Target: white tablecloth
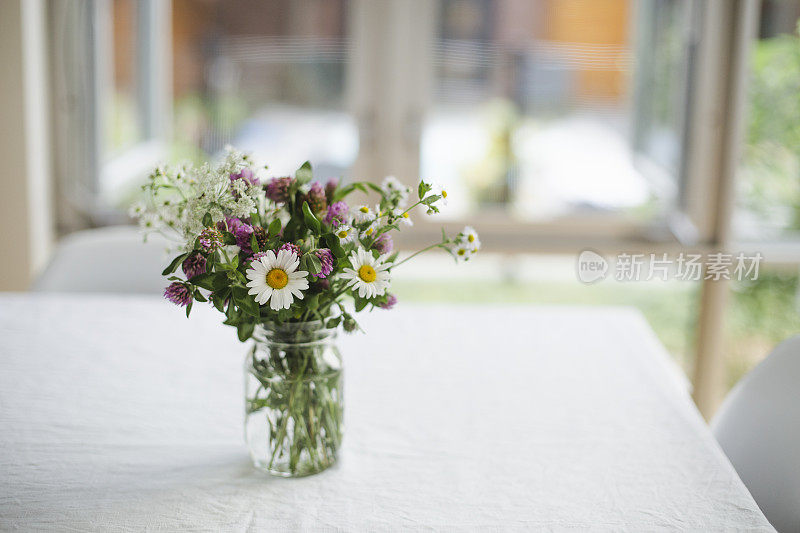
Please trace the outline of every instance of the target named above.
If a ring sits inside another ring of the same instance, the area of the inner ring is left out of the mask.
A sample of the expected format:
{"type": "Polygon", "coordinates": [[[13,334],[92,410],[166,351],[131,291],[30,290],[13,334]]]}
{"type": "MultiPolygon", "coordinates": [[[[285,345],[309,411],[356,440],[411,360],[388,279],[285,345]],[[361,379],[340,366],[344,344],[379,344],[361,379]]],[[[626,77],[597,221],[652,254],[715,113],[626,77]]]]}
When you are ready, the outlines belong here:
{"type": "Polygon", "coordinates": [[[376,311],[362,318],[367,334],[340,337],[346,372],[346,434],[339,464],[320,475],[294,480],[271,478],[252,469],[242,440],[244,348],[216,314],[200,304],[190,321],[168,302],[131,297],[0,295],[0,529],[139,530],[313,530],[476,529],[753,531],[772,529],[704,425],[669,359],[638,312],[611,308],[421,307],[402,305],[393,312],[376,311]]]}

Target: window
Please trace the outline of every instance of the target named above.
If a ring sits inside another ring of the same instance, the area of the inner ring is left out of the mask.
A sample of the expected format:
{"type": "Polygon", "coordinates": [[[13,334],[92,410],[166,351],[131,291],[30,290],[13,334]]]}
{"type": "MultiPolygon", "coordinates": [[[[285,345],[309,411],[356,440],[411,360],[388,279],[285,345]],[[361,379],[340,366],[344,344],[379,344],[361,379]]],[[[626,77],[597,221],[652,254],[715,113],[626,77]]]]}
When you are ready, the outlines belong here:
{"type": "Polygon", "coordinates": [[[800,2],[764,0],[761,4],[761,19],[758,36],[750,51],[748,104],[744,143],[739,168],[736,213],[734,219],[734,226],[737,237],[744,240],[778,240],[796,239],[800,225],[800,97],[800,2]]]}
{"type": "Polygon", "coordinates": [[[544,235],[581,237],[629,238],[660,224],[676,208],[682,181],[691,76],[693,3],[689,0],[517,1],[460,0],[367,2],[292,0],[243,1],[70,0],[51,4],[57,55],[83,67],[59,74],[64,131],[77,132],[61,147],[66,197],[96,224],[127,202],[137,180],[158,161],[199,160],[217,156],[227,143],[258,153],[278,176],[292,172],[299,162],[310,159],[321,177],[355,175],[375,180],[391,172],[410,182],[420,176],[441,181],[453,191],[447,215],[454,224],[468,215],[485,219],[499,236],[508,234],[509,225],[522,223],[529,243],[544,235]],[[81,100],[76,112],[68,103],[74,99],[81,100]],[[78,151],[81,161],[66,161],[78,151]]]}
{"type": "Polygon", "coordinates": [[[647,221],[672,206],[678,185],[687,77],[687,36],[685,28],[687,2],[568,1],[564,2],[532,2],[464,0],[440,0],[433,57],[434,93],[422,133],[422,175],[438,177],[458,193],[452,196],[461,199],[449,212],[456,217],[472,212],[503,212],[516,219],[545,221],[574,216],[603,217],[634,216],[647,221]]]}
{"type": "Polygon", "coordinates": [[[347,109],[348,80],[347,65],[351,51],[347,24],[348,2],[340,0],[326,2],[308,1],[269,0],[257,2],[173,2],[174,91],[175,123],[173,158],[200,159],[217,155],[227,143],[252,152],[268,163],[276,176],[292,173],[304,160],[310,160],[321,177],[347,175],[358,154],[359,142],[355,121],[347,109]]]}
{"type": "Polygon", "coordinates": [[[169,134],[166,64],[169,47],[165,24],[169,16],[168,3],[154,0],[67,0],[50,4],[51,52],[53,59],[53,86],[56,165],[61,201],[59,207],[62,226],[103,224],[120,219],[120,207],[129,201],[131,192],[145,175],[165,155],[165,142],[169,134]]]}

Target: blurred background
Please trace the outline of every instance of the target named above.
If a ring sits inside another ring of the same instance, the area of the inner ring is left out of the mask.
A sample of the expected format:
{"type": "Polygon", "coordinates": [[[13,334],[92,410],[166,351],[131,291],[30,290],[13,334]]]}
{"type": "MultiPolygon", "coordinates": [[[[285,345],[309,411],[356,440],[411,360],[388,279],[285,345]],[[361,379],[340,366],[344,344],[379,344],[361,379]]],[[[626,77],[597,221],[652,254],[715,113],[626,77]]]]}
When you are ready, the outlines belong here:
{"type": "Polygon", "coordinates": [[[450,201],[446,210],[428,225],[421,219],[401,246],[410,249],[434,239],[442,221],[453,230],[469,223],[481,232],[485,252],[453,276],[449,257],[431,256],[396,275],[395,290],[402,302],[610,305],[632,305],[641,309],[666,347],[696,384],[695,399],[708,417],[723,393],[780,341],[798,331],[798,265],[800,261],[800,0],[707,2],[698,0],[375,0],[7,0],[2,7],[3,110],[1,153],[9,162],[2,177],[6,229],[22,220],[29,243],[21,260],[3,246],[2,289],[23,291],[33,284],[63,237],[87,229],[131,223],[127,213],[147,172],[160,162],[203,161],[217,157],[228,143],[255,154],[281,176],[310,159],[318,176],[380,180],[389,173],[412,185],[422,176],[446,184],[450,201]],[[662,253],[724,249],[765,254],[759,280],[750,282],[650,281],[581,284],[575,277],[576,254],[588,247],[611,257],[621,252],[662,253]]]}

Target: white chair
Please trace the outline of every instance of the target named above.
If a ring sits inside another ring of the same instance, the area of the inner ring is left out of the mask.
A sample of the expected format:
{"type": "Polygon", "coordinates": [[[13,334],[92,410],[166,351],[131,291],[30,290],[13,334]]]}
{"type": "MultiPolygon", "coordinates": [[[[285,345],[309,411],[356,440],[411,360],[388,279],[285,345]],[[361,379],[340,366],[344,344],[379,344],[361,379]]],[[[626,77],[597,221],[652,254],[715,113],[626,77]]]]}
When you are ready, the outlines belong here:
{"type": "Polygon", "coordinates": [[[142,243],[142,234],[135,226],[115,226],[77,232],[69,235],[60,242],[48,266],[33,285],[32,290],[50,292],[132,293],[159,294],[169,282],[160,274],[169,261],[167,250],[169,243],[161,235],[149,235],[146,243],[142,243]]]}
{"type": "Polygon", "coordinates": [[[800,336],[795,336],[782,343],[762,362],[738,383],[729,394],[712,423],[712,430],[723,449],[766,517],[779,532],[800,532],[800,336]]]}

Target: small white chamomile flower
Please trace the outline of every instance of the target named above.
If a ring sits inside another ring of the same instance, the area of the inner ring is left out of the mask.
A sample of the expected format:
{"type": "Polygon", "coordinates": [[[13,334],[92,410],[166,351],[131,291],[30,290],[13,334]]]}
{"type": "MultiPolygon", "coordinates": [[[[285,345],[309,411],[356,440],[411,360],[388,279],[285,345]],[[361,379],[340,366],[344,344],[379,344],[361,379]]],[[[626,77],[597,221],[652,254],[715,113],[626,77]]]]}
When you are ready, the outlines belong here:
{"type": "Polygon", "coordinates": [[[457,261],[465,261],[469,260],[473,253],[469,246],[464,242],[459,242],[454,245],[451,250],[453,255],[457,261]]]}
{"type": "Polygon", "coordinates": [[[390,278],[390,273],[386,270],[390,267],[382,262],[381,258],[375,259],[371,253],[361,248],[351,253],[350,262],[353,268],[344,268],[342,277],[348,281],[347,285],[357,291],[360,298],[370,298],[383,295],[389,286],[390,278]]]}
{"type": "Polygon", "coordinates": [[[251,262],[250,267],[246,272],[249,290],[248,294],[253,295],[257,303],[264,305],[269,301],[271,310],[289,309],[295,298],[301,299],[305,298],[301,291],[308,289],[309,285],[307,279],[308,272],[297,270],[300,262],[298,256],[288,250],[280,250],[277,255],[271,249],[261,257],[251,262]]]}
{"type": "Polygon", "coordinates": [[[355,223],[372,222],[376,217],[375,212],[367,205],[361,205],[352,211],[355,223]]]}
{"type": "Polygon", "coordinates": [[[461,239],[464,244],[469,248],[471,252],[475,252],[480,249],[481,243],[479,239],[478,234],[475,229],[470,226],[466,226],[461,233],[462,238],[461,239]]]}
{"type": "Polygon", "coordinates": [[[440,196],[442,197],[435,202],[434,201],[434,205],[440,206],[444,205],[444,206],[448,205],[448,192],[446,187],[440,184],[432,184],[431,194],[440,196]]]}
{"type": "Polygon", "coordinates": [[[351,242],[355,239],[358,234],[357,230],[345,224],[341,224],[335,228],[334,232],[339,239],[340,244],[345,244],[351,242]]]}
{"type": "Polygon", "coordinates": [[[377,221],[373,221],[368,227],[361,231],[360,238],[363,239],[371,238],[375,237],[376,231],[378,227],[377,221]]]}
{"type": "Polygon", "coordinates": [[[400,208],[393,209],[393,216],[397,218],[397,220],[405,225],[409,226],[413,226],[413,221],[410,216],[410,213],[405,210],[400,208]]]}

